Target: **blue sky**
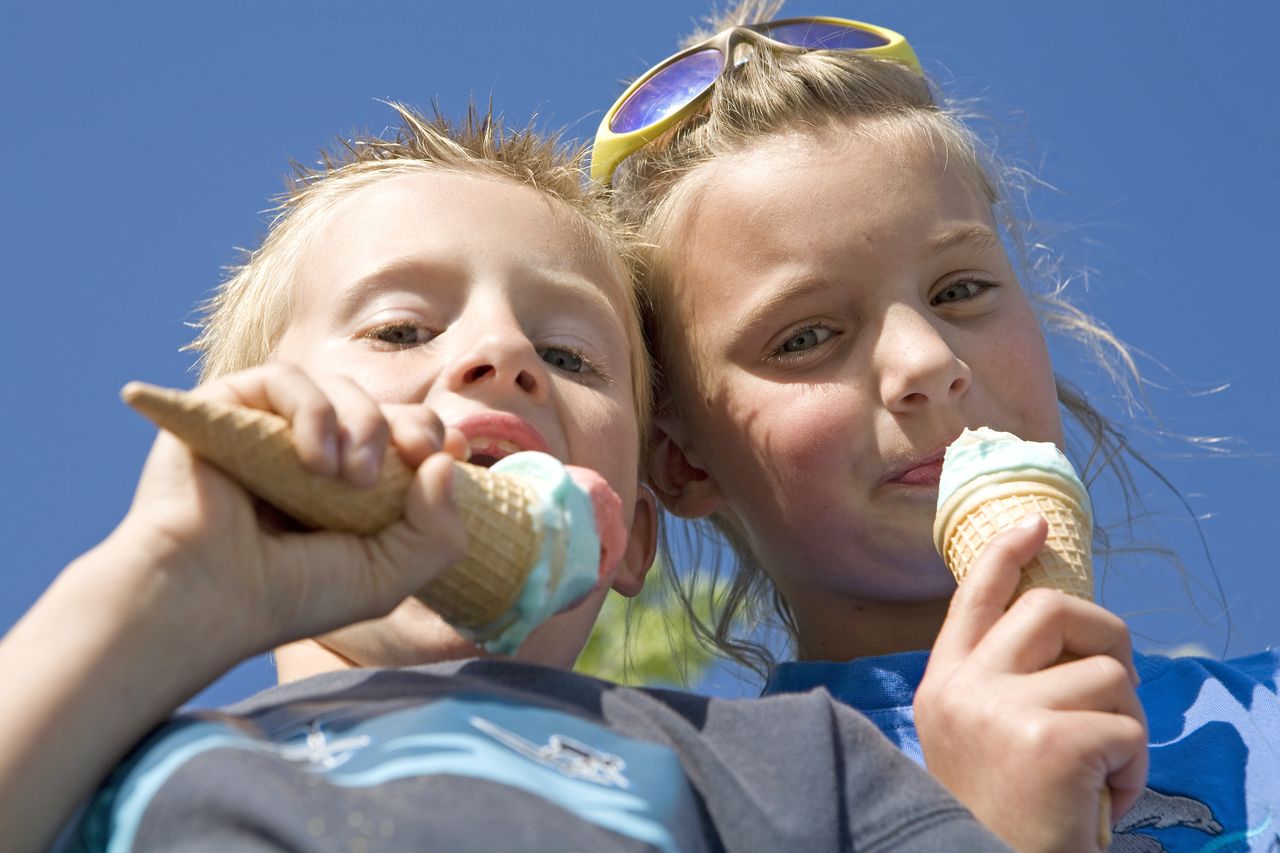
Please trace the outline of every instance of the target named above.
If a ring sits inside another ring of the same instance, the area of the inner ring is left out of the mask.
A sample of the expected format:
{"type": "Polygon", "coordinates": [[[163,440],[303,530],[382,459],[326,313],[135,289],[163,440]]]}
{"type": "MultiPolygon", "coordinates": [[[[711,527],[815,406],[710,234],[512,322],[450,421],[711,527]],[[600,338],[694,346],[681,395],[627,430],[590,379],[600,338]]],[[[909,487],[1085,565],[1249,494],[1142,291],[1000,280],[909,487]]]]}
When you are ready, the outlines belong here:
{"type": "MultiPolygon", "coordinates": [[[[624,82],[670,53],[707,5],[683,0],[650,0],[644,4],[490,2],[486,4],[233,2],[200,5],[119,1],[5,5],[0,11],[1,162],[0,267],[7,317],[1,362],[6,403],[0,429],[10,460],[3,477],[4,594],[0,596],[0,630],[12,625],[66,563],[104,537],[123,516],[153,431],[118,401],[118,388],[131,378],[178,386],[191,385],[188,321],[193,307],[264,228],[269,197],[280,190],[289,158],[311,163],[318,148],[352,129],[380,131],[393,121],[379,97],[461,113],[472,94],[520,123],[536,113],[541,126],[588,138],[624,82]]],[[[977,99],[1008,160],[1033,170],[1044,184],[1030,196],[1030,210],[1071,271],[1080,300],[1141,352],[1158,423],[1145,418],[1136,426],[1179,434],[1233,436],[1225,456],[1141,434],[1134,439],[1187,497],[1208,546],[1208,560],[1185,510],[1147,479],[1158,523],[1146,535],[1183,553],[1183,576],[1148,561],[1115,560],[1104,601],[1129,618],[1140,648],[1165,648],[1189,642],[1237,655],[1274,643],[1280,582],[1272,549],[1280,532],[1274,499],[1280,441],[1270,429],[1280,391],[1274,281],[1280,193],[1280,76],[1270,58],[1280,31],[1280,2],[1253,0],[1223,4],[1207,19],[1204,4],[1086,1],[1069,3],[792,2],[790,14],[832,14],[872,21],[903,31],[950,95],[977,99]],[[1216,588],[1220,584],[1232,617],[1229,643],[1216,588]]],[[[202,698],[211,702],[238,698],[269,683],[270,670],[261,659],[239,668],[202,698]]],[[[1060,370],[1093,392],[1108,412],[1121,415],[1095,371],[1076,369],[1070,348],[1062,348],[1060,370]]]]}

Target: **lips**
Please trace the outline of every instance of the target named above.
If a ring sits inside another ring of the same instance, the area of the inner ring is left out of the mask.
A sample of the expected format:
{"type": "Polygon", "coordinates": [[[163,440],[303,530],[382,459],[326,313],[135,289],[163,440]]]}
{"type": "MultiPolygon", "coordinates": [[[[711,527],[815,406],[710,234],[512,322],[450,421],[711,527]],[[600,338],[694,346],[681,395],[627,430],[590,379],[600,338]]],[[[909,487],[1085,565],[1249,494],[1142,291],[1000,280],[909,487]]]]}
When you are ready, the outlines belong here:
{"type": "Polygon", "coordinates": [[[505,457],[520,451],[536,451],[550,453],[550,445],[538,430],[519,417],[506,413],[488,412],[463,417],[452,424],[466,436],[470,453],[468,461],[474,464],[488,467],[505,457]]]}
{"type": "Polygon", "coordinates": [[[941,459],[921,464],[904,472],[896,478],[895,482],[911,485],[938,485],[943,463],[941,459]]]}
{"type": "Polygon", "coordinates": [[[885,478],[885,482],[898,484],[918,486],[937,486],[940,478],[945,452],[945,447],[922,457],[907,461],[904,465],[895,469],[885,478]]]}

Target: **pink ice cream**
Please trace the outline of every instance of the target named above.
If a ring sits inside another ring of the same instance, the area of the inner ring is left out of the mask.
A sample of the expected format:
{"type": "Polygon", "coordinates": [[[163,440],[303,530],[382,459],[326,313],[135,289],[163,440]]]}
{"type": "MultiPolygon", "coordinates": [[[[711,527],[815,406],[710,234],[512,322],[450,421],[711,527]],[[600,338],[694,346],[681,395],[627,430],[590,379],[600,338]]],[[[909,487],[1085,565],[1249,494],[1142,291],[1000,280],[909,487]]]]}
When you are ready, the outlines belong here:
{"type": "Polygon", "coordinates": [[[598,571],[598,580],[603,581],[621,557],[627,543],[627,532],[623,523],[621,500],[601,475],[590,469],[570,465],[566,468],[572,480],[591,499],[596,533],[600,543],[600,555],[598,571]]]}

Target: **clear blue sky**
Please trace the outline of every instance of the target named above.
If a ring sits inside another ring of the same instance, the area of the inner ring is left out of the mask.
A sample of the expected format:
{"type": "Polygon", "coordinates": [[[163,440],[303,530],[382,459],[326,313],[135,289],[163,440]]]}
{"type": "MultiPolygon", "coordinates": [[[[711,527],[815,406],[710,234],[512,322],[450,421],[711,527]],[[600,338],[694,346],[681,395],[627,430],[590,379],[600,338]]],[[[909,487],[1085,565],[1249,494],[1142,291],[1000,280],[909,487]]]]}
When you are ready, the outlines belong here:
{"type": "MultiPolygon", "coordinates": [[[[194,4],[118,1],[6,4],[0,11],[0,163],[0,265],[6,317],[0,364],[4,379],[3,576],[0,630],[12,624],[67,562],[107,535],[125,511],[153,430],[118,402],[117,389],[130,379],[189,386],[190,309],[264,228],[267,199],[281,188],[289,157],[310,163],[319,147],[352,128],[379,131],[393,121],[378,97],[461,112],[471,94],[521,122],[536,112],[543,127],[566,127],[571,137],[588,137],[624,82],[668,54],[707,6],[687,0],[618,4],[597,2],[381,3],[230,2],[194,4]]],[[[1079,278],[1084,303],[1143,353],[1161,429],[1238,437],[1228,458],[1212,458],[1177,442],[1137,440],[1191,500],[1232,613],[1231,655],[1260,650],[1277,639],[1276,487],[1280,441],[1271,430],[1279,397],[1275,255],[1280,226],[1280,76],[1271,57],[1280,34],[1280,2],[1248,0],[1219,5],[1085,0],[1069,3],[793,2],[788,13],[841,15],[878,22],[907,33],[925,64],[953,95],[982,98],[980,108],[995,118],[1006,154],[1054,187],[1034,192],[1030,206],[1079,278]]],[[[1107,604],[1130,617],[1141,648],[1198,642],[1219,653],[1226,639],[1220,605],[1203,592],[1190,597],[1168,571],[1133,567],[1109,576],[1107,604]]],[[[1184,552],[1191,584],[1216,584],[1185,514],[1153,489],[1166,521],[1149,535],[1184,552]]],[[[205,695],[203,701],[229,701],[266,685],[271,672],[260,660],[242,667],[205,695]]],[[[1109,403],[1095,374],[1061,366],[1109,403]]]]}

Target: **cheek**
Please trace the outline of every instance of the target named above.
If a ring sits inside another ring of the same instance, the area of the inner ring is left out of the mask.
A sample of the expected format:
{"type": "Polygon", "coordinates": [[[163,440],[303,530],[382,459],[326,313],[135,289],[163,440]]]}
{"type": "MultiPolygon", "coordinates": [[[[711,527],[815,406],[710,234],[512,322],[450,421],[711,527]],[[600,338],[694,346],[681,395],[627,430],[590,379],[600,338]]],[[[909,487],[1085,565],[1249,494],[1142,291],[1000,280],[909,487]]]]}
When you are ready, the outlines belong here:
{"type": "MultiPolygon", "coordinates": [[[[736,382],[726,384],[715,394],[704,396],[701,410],[690,410],[690,424],[712,473],[731,495],[757,495],[772,492],[781,502],[783,494],[791,495],[788,501],[798,501],[796,492],[816,494],[822,475],[849,458],[839,448],[850,448],[858,435],[865,432],[864,426],[855,421],[853,415],[862,410],[850,397],[849,387],[842,386],[839,393],[824,386],[770,382],[741,373],[736,382]]],[[[771,501],[771,512],[780,511],[771,501]]]]}
{"type": "Polygon", "coordinates": [[[1028,305],[1025,316],[993,345],[986,361],[988,365],[988,385],[1019,418],[1026,438],[1061,443],[1062,433],[1053,368],[1044,337],[1028,305]]]}
{"type": "Polygon", "coordinates": [[[639,468],[639,432],[635,408],[629,393],[607,396],[577,388],[568,388],[562,396],[558,409],[566,438],[571,462],[598,471],[621,495],[628,490],[634,490],[639,468]]]}

